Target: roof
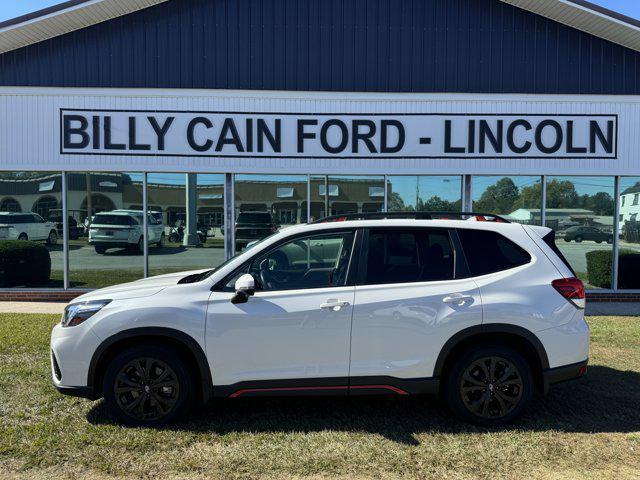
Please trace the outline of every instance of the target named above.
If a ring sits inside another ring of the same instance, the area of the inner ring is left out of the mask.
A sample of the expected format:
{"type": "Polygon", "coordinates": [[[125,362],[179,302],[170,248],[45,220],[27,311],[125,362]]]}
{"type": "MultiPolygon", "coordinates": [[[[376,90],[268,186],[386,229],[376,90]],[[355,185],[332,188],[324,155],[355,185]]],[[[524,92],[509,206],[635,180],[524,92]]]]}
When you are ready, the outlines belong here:
{"type": "MultiPolygon", "coordinates": [[[[0,23],[0,53],[13,50],[131,13],[138,10],[162,3],[169,0],[68,0],[60,4],[0,23]]],[[[624,46],[640,52],[640,21],[584,0],[499,0],[624,46]]]]}
{"type": "Polygon", "coordinates": [[[138,10],[162,3],[168,0],[68,0],[57,5],[9,20],[0,23],[0,53],[6,52],[96,24],[134,12],[138,10]]]}
{"type": "Polygon", "coordinates": [[[624,195],[631,194],[640,193],[640,182],[636,182],[633,186],[627,188],[619,195],[624,195]]]}

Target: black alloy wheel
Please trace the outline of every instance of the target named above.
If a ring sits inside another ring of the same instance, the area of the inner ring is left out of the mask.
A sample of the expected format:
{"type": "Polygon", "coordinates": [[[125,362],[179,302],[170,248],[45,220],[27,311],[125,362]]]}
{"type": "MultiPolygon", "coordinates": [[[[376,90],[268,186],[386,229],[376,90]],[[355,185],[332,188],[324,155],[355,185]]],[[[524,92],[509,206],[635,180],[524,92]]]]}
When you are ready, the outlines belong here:
{"type": "Polygon", "coordinates": [[[105,401],[111,413],[124,423],[135,425],[160,425],[171,421],[186,413],[194,398],[194,385],[188,369],[183,360],[174,351],[160,347],[144,346],[130,349],[117,356],[108,366],[103,385],[105,401]]]}
{"type": "Polygon", "coordinates": [[[454,365],[445,384],[445,394],[448,404],[457,415],[468,421],[487,426],[499,425],[511,422],[523,412],[530,400],[533,392],[533,381],[530,367],[522,356],[510,348],[501,346],[488,346],[475,349],[462,356],[454,365]]]}

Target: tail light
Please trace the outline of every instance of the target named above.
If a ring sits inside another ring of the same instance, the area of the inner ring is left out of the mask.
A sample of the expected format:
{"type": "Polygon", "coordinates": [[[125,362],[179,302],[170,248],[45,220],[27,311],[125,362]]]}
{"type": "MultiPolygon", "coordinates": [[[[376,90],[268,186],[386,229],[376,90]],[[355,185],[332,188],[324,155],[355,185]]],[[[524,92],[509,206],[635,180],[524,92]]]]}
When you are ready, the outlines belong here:
{"type": "Polygon", "coordinates": [[[278,228],[276,224],[272,224],[271,227],[271,232],[273,233],[277,232],[278,228]]]}
{"type": "Polygon", "coordinates": [[[561,295],[572,303],[578,308],[583,309],[585,308],[585,291],[583,282],[577,278],[574,277],[570,278],[565,278],[553,280],[552,285],[561,295]]]}

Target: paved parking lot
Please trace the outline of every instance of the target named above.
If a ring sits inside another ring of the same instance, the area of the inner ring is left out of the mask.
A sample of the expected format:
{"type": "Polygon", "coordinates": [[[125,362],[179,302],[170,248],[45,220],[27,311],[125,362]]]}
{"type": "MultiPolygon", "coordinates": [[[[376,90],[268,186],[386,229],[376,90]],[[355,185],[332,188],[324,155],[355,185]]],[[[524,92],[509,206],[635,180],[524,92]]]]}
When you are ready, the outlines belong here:
{"type": "MultiPolygon", "coordinates": [[[[224,249],[208,247],[198,248],[170,247],[159,248],[152,245],[149,249],[149,268],[159,267],[166,268],[184,268],[184,270],[213,267],[224,261],[224,249]]],[[[97,254],[92,246],[70,246],[69,261],[71,270],[102,270],[129,269],[138,266],[142,269],[143,259],[141,254],[133,253],[120,249],[109,250],[103,255],[97,254]]],[[[57,246],[55,250],[51,250],[52,270],[63,270],[63,254],[61,246],[57,246]]]]}

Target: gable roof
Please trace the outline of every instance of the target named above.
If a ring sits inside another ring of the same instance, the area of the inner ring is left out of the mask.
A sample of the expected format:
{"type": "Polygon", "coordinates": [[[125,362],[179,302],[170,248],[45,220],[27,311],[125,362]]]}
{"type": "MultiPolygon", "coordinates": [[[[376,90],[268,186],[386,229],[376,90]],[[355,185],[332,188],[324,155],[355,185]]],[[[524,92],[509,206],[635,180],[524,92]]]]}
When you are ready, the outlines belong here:
{"type": "Polygon", "coordinates": [[[60,4],[5,21],[0,23],[0,53],[13,50],[115,18],[167,1],[168,0],[68,0],[60,4]]]}
{"type": "MultiPolygon", "coordinates": [[[[69,0],[60,4],[6,21],[0,23],[0,54],[131,13],[169,0],[69,0]]],[[[640,21],[584,0],[499,0],[596,36],[624,46],[636,51],[640,51],[640,21]]]]}

